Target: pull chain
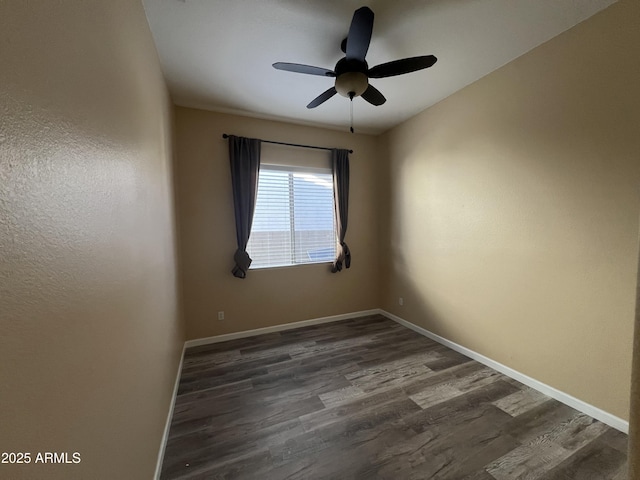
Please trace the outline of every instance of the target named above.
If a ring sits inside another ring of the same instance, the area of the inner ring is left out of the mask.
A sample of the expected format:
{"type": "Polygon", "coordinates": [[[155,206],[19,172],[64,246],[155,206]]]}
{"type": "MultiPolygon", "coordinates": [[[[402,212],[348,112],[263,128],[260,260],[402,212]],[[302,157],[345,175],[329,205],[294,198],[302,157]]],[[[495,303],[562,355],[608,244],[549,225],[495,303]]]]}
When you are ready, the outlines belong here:
{"type": "Polygon", "coordinates": [[[350,101],[350,132],[353,133],[354,133],[353,122],[353,103],[354,93],[352,92],[349,93],[350,101]]]}

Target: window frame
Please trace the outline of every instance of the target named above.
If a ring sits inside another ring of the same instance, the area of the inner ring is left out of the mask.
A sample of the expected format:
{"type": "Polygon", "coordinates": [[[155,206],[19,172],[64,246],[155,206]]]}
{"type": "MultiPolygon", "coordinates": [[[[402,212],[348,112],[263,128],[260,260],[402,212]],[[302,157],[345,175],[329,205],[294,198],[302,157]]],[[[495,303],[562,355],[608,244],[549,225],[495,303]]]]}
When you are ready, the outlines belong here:
{"type": "MultiPolygon", "coordinates": [[[[263,270],[277,268],[286,268],[306,266],[326,264],[332,264],[335,260],[337,253],[338,242],[337,231],[337,224],[335,216],[335,185],[333,179],[333,172],[330,166],[324,167],[296,165],[261,162],[258,178],[257,188],[259,193],[260,185],[260,175],[264,170],[288,173],[289,175],[302,174],[319,174],[328,175],[331,186],[331,207],[332,229],[332,248],[331,259],[325,259],[318,261],[308,261],[302,262],[296,261],[296,254],[301,252],[295,250],[296,241],[296,237],[294,206],[293,199],[294,195],[293,188],[293,183],[290,179],[289,194],[289,203],[290,215],[289,232],[291,244],[290,255],[290,263],[278,264],[260,265],[256,266],[253,261],[249,269],[252,270],[263,270]]],[[[251,232],[247,246],[247,251],[251,257],[251,240],[254,233],[254,223],[256,218],[255,214],[258,206],[258,192],[256,195],[256,208],[254,211],[254,215],[251,232]]]]}

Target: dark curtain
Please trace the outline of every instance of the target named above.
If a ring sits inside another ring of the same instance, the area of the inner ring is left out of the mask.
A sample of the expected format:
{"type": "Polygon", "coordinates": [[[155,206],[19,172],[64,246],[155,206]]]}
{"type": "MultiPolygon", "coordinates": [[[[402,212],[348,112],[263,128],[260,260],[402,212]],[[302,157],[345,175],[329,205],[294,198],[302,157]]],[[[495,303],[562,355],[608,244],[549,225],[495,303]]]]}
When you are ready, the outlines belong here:
{"type": "Polygon", "coordinates": [[[260,140],[229,135],[228,141],[234,204],[237,242],[237,249],[234,255],[235,266],[232,271],[233,275],[239,278],[245,278],[252,260],[247,253],[246,249],[250,234],[256,200],[257,192],[261,145],[260,140]]]}
{"type": "Polygon", "coordinates": [[[349,248],[345,242],[345,237],[347,229],[348,219],[349,181],[349,154],[348,150],[340,149],[333,149],[332,155],[335,213],[338,242],[338,248],[337,257],[332,266],[332,272],[338,272],[342,270],[343,266],[349,269],[351,261],[351,256],[349,248]]]}

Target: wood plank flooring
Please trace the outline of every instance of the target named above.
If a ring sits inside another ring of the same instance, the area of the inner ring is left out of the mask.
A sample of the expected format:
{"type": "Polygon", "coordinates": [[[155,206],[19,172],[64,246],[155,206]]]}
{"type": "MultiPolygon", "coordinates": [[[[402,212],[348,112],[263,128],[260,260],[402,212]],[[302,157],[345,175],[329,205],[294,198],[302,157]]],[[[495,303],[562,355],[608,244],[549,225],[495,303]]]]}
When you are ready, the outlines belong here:
{"type": "Polygon", "coordinates": [[[626,479],[627,457],[627,436],[579,412],[385,318],[377,315],[187,349],[161,475],[161,479],[262,479],[454,479],[483,480],[536,479],[551,480],[626,479]]]}

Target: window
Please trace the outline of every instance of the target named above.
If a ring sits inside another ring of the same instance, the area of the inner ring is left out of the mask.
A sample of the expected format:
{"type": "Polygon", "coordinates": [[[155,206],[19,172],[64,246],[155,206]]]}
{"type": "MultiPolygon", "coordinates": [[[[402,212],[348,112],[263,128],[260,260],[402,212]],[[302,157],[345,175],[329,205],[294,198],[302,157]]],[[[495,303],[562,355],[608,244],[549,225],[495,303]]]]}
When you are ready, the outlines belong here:
{"type": "Polygon", "coordinates": [[[333,180],[331,170],[290,166],[279,166],[262,164],[260,168],[257,197],[251,233],[247,248],[247,252],[252,259],[251,268],[260,268],[315,263],[332,262],[336,255],[336,233],[334,215],[333,180]]]}

